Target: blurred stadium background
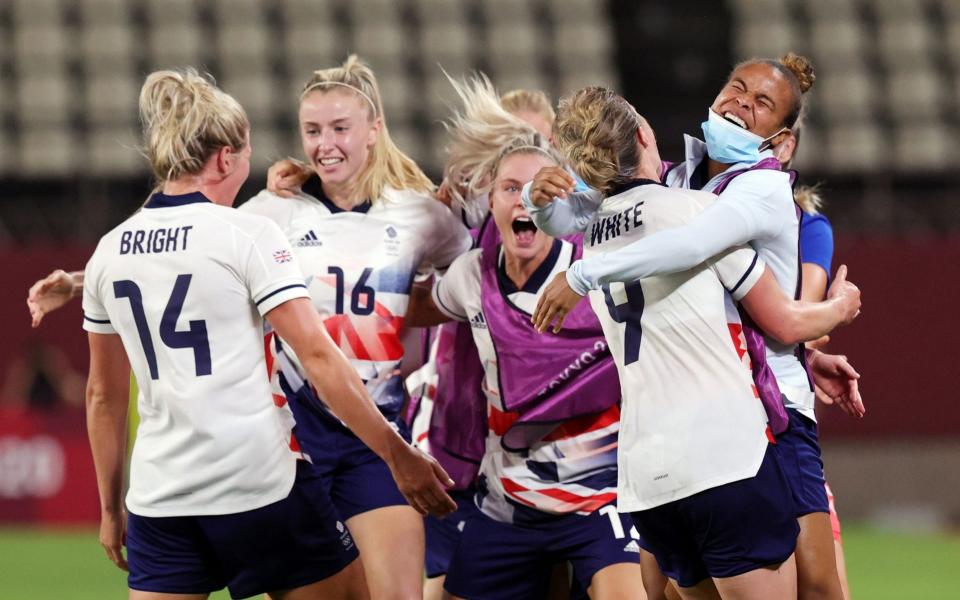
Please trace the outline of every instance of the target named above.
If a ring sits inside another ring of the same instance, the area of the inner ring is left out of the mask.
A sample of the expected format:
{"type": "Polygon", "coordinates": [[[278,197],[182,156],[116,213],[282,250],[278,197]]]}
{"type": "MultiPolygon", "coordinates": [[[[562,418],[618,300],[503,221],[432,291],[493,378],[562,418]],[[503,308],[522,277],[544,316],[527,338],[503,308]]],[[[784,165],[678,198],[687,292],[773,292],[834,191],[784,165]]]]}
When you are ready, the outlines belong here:
{"type": "Polygon", "coordinates": [[[706,110],[733,64],[749,56],[777,56],[790,49],[813,57],[818,71],[797,163],[803,183],[821,182],[837,238],[835,265],[846,262],[864,294],[864,313],[854,326],[837,333],[829,348],[849,355],[862,374],[867,417],[857,423],[830,409],[820,411],[826,467],[847,532],[847,558],[855,598],[960,598],[960,405],[953,377],[958,360],[960,280],[960,151],[960,0],[202,0],[0,0],[0,262],[7,284],[1,298],[8,329],[0,346],[0,598],[100,598],[121,596],[125,585],[96,545],[97,500],[82,411],[86,350],[78,305],[50,316],[41,329],[31,331],[24,300],[28,286],[55,267],[82,268],[99,236],[136,209],[150,190],[146,169],[137,152],[136,97],[145,73],[161,68],[194,64],[208,71],[247,108],[253,122],[254,169],[240,200],[262,188],[266,167],[277,158],[300,154],[296,128],[296,93],[313,70],[338,64],[351,51],[368,60],[378,72],[390,127],[397,142],[435,177],[440,171],[450,90],[440,67],[457,76],[482,69],[502,91],[517,87],[541,88],[554,98],[587,84],[607,85],[623,92],[654,125],[665,158],[682,156],[682,132],[697,134],[706,110]]]}

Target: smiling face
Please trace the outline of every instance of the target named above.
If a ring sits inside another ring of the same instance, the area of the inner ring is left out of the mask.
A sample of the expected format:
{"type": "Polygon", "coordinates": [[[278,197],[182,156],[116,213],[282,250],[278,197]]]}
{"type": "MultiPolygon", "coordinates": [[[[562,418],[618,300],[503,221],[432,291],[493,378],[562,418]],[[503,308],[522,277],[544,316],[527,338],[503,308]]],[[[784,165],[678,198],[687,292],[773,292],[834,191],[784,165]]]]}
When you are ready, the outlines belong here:
{"type": "Polygon", "coordinates": [[[302,146],[306,157],[322,181],[325,188],[342,189],[349,187],[356,179],[366,164],[372,147],[375,143],[381,127],[381,119],[371,119],[371,108],[368,102],[357,94],[339,85],[314,90],[305,95],[300,104],[299,118],[302,146]]]}
{"type": "Polygon", "coordinates": [[[761,63],[752,63],[740,67],[733,72],[711,106],[712,110],[729,121],[763,138],[768,138],[784,127],[784,121],[790,113],[796,100],[787,77],[771,65],[761,63]]]}
{"type": "Polygon", "coordinates": [[[505,157],[500,164],[490,192],[491,213],[498,228],[503,244],[504,252],[510,257],[525,261],[547,253],[553,240],[536,227],[521,202],[520,195],[524,184],[532,180],[541,168],[557,164],[539,152],[518,152],[505,157]]]}

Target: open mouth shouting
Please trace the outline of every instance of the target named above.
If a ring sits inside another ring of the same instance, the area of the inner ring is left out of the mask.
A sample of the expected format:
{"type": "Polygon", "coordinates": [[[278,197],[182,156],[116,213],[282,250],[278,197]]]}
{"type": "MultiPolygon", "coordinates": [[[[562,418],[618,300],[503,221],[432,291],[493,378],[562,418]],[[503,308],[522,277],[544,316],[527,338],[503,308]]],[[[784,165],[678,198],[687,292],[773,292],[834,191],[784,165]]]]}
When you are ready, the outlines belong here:
{"type": "Polygon", "coordinates": [[[517,245],[522,248],[528,248],[533,246],[538,229],[529,216],[519,216],[514,219],[511,224],[512,229],[517,245]]]}
{"type": "Polygon", "coordinates": [[[724,119],[732,123],[745,130],[749,129],[746,123],[743,119],[731,112],[727,111],[722,115],[724,119]]]}

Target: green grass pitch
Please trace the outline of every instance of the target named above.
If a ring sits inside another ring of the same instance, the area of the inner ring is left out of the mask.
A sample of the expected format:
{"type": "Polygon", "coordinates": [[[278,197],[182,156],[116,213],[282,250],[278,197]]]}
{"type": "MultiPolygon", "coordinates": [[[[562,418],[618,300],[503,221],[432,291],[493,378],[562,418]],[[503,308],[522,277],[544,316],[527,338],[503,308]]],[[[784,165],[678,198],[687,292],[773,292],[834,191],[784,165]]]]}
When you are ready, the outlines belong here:
{"type": "MultiPolygon", "coordinates": [[[[13,600],[43,600],[47,599],[100,600],[126,597],[125,576],[106,559],[93,530],[81,530],[72,532],[8,528],[0,530],[0,597],[13,600]]],[[[960,537],[887,533],[863,527],[849,526],[843,530],[852,596],[858,600],[941,599],[960,598],[960,537]]],[[[224,591],[211,597],[220,600],[230,597],[224,591]]]]}

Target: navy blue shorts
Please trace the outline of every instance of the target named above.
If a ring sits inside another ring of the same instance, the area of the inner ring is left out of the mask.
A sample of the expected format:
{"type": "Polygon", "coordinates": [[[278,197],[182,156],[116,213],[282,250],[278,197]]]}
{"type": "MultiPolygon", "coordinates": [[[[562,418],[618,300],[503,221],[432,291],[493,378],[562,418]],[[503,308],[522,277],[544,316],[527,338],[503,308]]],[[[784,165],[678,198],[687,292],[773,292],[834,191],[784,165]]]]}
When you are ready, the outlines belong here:
{"type": "Polygon", "coordinates": [[[458,507],[456,511],[442,519],[429,515],[424,518],[425,538],[425,571],[427,579],[446,575],[450,561],[458,545],[467,520],[478,511],[474,502],[474,489],[466,490],[449,492],[450,496],[454,499],[458,507]]]}
{"type": "MultiPolygon", "coordinates": [[[[341,519],[347,520],[359,514],[383,507],[408,504],[398,488],[387,465],[354,434],[341,423],[300,397],[287,394],[287,398],[296,422],[293,432],[301,448],[311,459],[314,465],[327,481],[329,495],[341,519]]],[[[400,433],[409,439],[404,428],[399,426],[400,433]]]]}
{"type": "Polygon", "coordinates": [[[777,437],[777,441],[784,470],[792,490],[798,517],[815,512],[829,513],[829,503],[826,491],[826,485],[816,423],[812,420],[793,409],[787,409],[790,423],[788,429],[777,437]]]}
{"type": "Polygon", "coordinates": [[[128,585],[130,589],[162,593],[191,594],[209,593],[227,587],[233,598],[244,598],[274,591],[301,587],[333,576],[358,557],[358,552],[349,532],[337,515],[326,494],[322,480],[307,463],[299,461],[295,485],[287,498],[260,508],[236,514],[187,517],[144,517],[129,512],[126,542],[129,567],[128,585]]]}
{"type": "Polygon", "coordinates": [[[536,600],[546,597],[554,565],[567,561],[572,565],[576,585],[585,590],[589,588],[593,576],[604,567],[620,563],[639,563],[639,549],[629,517],[616,512],[615,506],[611,504],[588,515],[562,515],[534,526],[521,526],[497,521],[478,511],[467,521],[458,547],[451,561],[444,588],[451,594],[469,600],[495,599],[536,600]]]}
{"type": "Polygon", "coordinates": [[[647,510],[632,513],[643,547],[655,556],[662,572],[684,587],[691,587],[709,577],[719,578],[735,576],[760,568],[781,563],[789,558],[794,551],[799,530],[789,484],[782,470],[776,446],[769,445],[757,475],[751,478],[726,484],[647,510]]]}

